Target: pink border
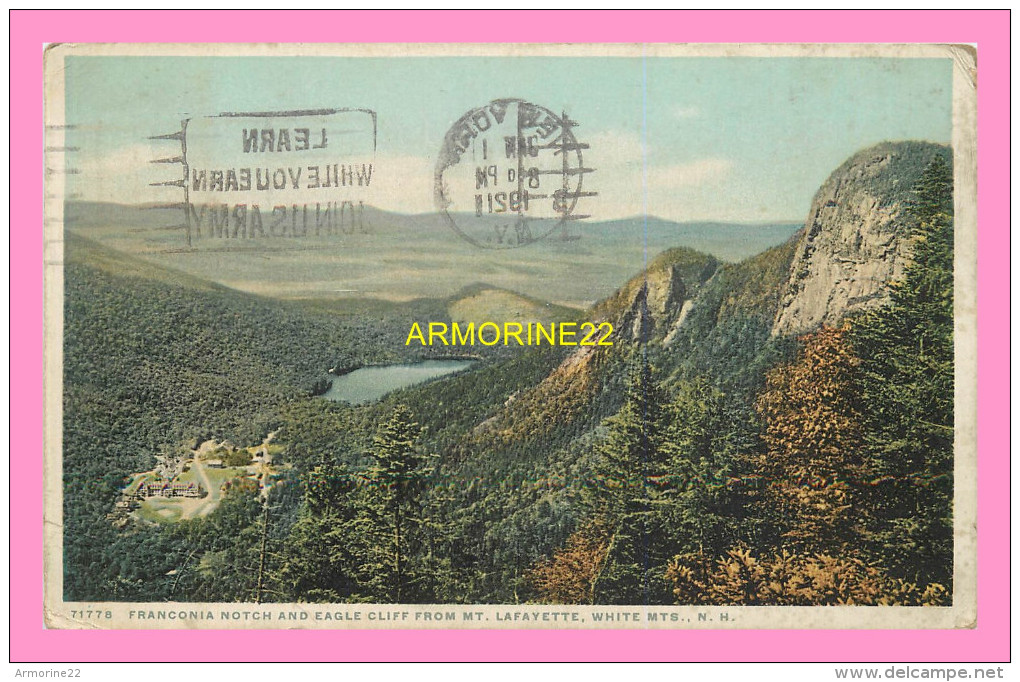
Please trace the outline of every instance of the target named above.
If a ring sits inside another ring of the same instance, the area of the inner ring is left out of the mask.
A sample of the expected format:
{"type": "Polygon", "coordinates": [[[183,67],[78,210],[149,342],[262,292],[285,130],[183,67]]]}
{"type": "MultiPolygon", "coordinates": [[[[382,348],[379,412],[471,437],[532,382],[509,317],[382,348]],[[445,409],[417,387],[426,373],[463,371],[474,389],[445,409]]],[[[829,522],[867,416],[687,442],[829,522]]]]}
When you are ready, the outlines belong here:
{"type": "Polygon", "coordinates": [[[200,631],[47,631],[42,624],[42,523],[20,523],[11,525],[11,661],[158,661],[169,651],[187,651],[193,660],[211,661],[267,643],[286,660],[600,660],[789,661],[1009,661],[1009,372],[1009,156],[1009,13],[1001,11],[725,12],[523,12],[511,18],[479,12],[348,12],[340,16],[326,12],[135,11],[11,11],[11,198],[11,277],[11,379],[20,399],[11,402],[11,440],[10,479],[22,482],[11,494],[11,507],[23,519],[42,519],[42,241],[39,237],[42,204],[42,46],[43,42],[558,42],[564,39],[589,42],[927,42],[977,44],[980,65],[979,112],[979,491],[979,616],[977,629],[958,631],[786,631],[444,632],[200,631]]]}

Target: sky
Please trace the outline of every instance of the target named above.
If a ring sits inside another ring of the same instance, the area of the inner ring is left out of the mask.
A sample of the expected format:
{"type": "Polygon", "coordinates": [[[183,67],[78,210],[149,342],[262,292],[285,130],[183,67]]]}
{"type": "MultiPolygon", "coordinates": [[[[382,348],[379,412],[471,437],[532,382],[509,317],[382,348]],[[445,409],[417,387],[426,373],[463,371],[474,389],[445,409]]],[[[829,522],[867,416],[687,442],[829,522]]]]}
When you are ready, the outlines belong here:
{"type": "Polygon", "coordinates": [[[583,161],[596,171],[585,178],[585,188],[597,191],[582,207],[596,221],[646,214],[679,221],[766,222],[803,220],[815,191],[834,169],[858,150],[885,140],[919,139],[949,144],[952,130],[952,60],[939,58],[445,57],[352,58],[348,57],[143,57],[71,55],[66,58],[65,121],[74,126],[65,143],[80,148],[68,161],[83,171],[71,177],[71,190],[90,200],[131,203],[179,200],[179,189],[148,186],[166,178],[167,167],[149,160],[174,155],[173,141],[150,141],[148,137],[179,131],[182,119],[232,112],[330,108],[365,108],[375,110],[379,128],[372,193],[379,208],[408,214],[434,211],[433,175],[444,136],[454,122],[468,111],[499,98],[520,98],[572,117],[578,141],[589,144],[583,161]]]}

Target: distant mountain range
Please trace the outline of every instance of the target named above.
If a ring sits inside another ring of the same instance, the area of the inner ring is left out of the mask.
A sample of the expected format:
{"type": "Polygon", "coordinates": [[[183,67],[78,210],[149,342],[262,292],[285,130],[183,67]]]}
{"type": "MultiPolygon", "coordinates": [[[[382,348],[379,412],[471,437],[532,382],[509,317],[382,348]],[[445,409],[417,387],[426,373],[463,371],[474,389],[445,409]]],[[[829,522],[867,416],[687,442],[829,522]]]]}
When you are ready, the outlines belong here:
{"type": "Polygon", "coordinates": [[[801,225],[792,223],[761,224],[677,223],[654,217],[573,223],[528,246],[500,250],[478,248],[458,236],[440,214],[402,215],[365,207],[362,215],[331,236],[246,238],[196,238],[187,247],[183,209],[69,201],[65,207],[67,229],[107,246],[239,290],[282,298],[382,298],[399,301],[419,297],[446,298],[469,284],[481,282],[561,305],[584,308],[607,296],[646,265],[655,254],[678,245],[707,253],[722,261],[736,262],[786,241],[801,225]]]}

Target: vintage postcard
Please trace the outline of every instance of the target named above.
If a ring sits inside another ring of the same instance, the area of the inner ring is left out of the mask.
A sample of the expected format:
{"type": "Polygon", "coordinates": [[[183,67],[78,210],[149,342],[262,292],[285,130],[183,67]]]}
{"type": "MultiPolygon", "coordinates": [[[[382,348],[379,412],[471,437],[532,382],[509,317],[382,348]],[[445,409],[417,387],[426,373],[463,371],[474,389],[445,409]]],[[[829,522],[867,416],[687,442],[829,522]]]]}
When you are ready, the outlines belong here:
{"type": "Polygon", "coordinates": [[[50,628],[503,628],[542,629],[968,628],[976,625],[976,60],[973,48],[947,45],[290,45],[62,44],[45,54],[46,257],[45,622],[50,628]]]}

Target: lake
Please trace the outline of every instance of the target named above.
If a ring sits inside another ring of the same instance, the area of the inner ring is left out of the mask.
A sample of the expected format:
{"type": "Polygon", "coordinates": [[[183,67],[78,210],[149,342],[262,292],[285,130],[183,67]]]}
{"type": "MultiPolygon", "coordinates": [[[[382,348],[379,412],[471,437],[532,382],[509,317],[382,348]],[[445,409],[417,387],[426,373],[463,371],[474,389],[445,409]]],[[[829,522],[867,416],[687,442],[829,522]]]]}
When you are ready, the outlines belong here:
{"type": "Polygon", "coordinates": [[[471,360],[430,360],[415,363],[365,367],[337,377],[332,377],[332,386],[322,397],[335,401],[344,401],[354,404],[361,404],[375,401],[395,390],[427,381],[468,368],[475,363],[471,360]]]}

